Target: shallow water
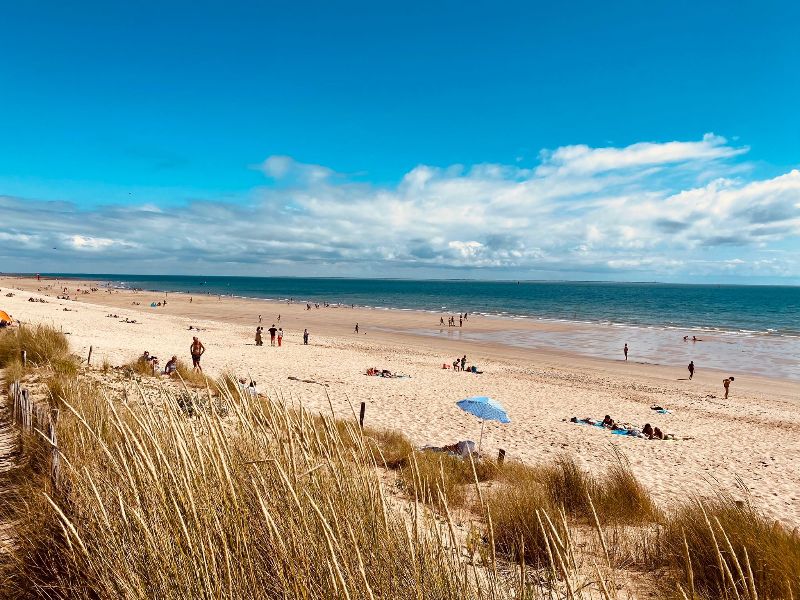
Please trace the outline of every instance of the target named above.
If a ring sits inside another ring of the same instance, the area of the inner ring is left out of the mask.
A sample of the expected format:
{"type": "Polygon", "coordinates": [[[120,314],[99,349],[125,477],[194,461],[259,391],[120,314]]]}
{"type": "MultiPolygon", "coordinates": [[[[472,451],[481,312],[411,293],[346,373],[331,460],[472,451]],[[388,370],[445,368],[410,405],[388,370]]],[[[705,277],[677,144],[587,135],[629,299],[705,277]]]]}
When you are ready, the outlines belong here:
{"type": "Polygon", "coordinates": [[[800,338],[784,336],[728,333],[698,331],[691,333],[703,341],[684,342],[682,333],[676,330],[614,325],[575,324],[570,327],[548,331],[515,330],[499,332],[477,332],[459,328],[429,329],[413,330],[415,334],[448,339],[495,343],[524,348],[570,352],[592,357],[622,359],[624,343],[629,345],[629,361],[669,365],[683,368],[682,375],[688,377],[686,366],[694,360],[697,374],[704,368],[727,370],[729,374],[748,373],[796,380],[800,380],[800,338]]]}

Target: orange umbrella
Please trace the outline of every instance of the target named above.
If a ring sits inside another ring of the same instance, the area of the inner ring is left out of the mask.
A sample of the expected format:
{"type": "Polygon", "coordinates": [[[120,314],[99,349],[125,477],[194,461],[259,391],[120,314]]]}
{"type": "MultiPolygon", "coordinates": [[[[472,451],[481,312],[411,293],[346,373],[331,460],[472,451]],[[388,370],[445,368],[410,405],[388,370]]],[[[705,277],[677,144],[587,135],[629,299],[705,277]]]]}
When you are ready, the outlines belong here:
{"type": "Polygon", "coordinates": [[[4,311],[0,310],[0,321],[5,321],[9,323],[13,323],[13,320],[9,314],[4,311]]]}

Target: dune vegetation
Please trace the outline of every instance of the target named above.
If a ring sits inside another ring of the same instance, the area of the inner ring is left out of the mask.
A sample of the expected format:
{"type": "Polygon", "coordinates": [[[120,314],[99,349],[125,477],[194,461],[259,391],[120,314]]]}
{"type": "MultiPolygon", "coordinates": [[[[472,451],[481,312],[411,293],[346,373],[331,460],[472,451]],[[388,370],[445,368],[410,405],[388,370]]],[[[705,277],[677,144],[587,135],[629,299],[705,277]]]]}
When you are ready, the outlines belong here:
{"type": "Polygon", "coordinates": [[[355,419],[343,420],[287,407],[280,399],[248,394],[228,375],[211,384],[191,376],[157,380],[134,363],[127,369],[90,370],[71,357],[64,335],[43,326],[0,333],[0,364],[7,380],[24,375],[40,392],[36,399],[58,409],[59,477],[52,479],[42,436],[26,436],[17,474],[2,496],[1,515],[15,517],[16,542],[0,559],[0,582],[8,598],[162,598],[449,599],[626,598],[630,597],[766,599],[800,597],[800,536],[731,498],[689,499],[681,506],[657,507],[622,456],[610,453],[607,472],[594,477],[569,455],[544,465],[472,460],[417,450],[401,432],[361,429],[355,419]],[[121,396],[103,381],[120,377],[130,391],[121,396]],[[17,356],[26,348],[30,363],[24,370],[17,356]]]}

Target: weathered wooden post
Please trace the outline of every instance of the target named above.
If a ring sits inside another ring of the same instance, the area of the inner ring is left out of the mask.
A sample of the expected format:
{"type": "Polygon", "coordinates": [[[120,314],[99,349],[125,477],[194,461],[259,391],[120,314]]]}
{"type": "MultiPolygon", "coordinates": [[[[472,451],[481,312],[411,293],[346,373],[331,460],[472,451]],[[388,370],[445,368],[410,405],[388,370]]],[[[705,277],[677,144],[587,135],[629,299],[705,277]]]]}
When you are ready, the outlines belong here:
{"type": "Polygon", "coordinates": [[[504,462],[506,451],[503,449],[499,449],[497,461],[498,466],[502,466],[504,462]]]}
{"type": "Polygon", "coordinates": [[[90,345],[87,361],[87,366],[90,366],[93,347],[93,346],[90,345]]]}
{"type": "Polygon", "coordinates": [[[26,350],[22,350],[21,353],[21,358],[22,366],[24,367],[26,366],[27,358],[27,354],[26,350]]]}
{"type": "Polygon", "coordinates": [[[360,414],[359,418],[360,428],[363,429],[364,423],[366,404],[366,403],[362,401],[361,403],[360,410],[360,414]]]}

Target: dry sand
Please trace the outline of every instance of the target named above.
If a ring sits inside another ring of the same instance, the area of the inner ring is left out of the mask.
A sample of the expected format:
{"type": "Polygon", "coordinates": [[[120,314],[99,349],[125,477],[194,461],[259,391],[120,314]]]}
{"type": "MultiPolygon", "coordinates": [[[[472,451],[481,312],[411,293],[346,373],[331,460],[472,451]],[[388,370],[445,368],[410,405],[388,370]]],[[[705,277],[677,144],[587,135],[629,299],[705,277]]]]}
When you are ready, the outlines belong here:
{"type": "MultiPolygon", "coordinates": [[[[456,408],[455,401],[470,395],[491,395],[503,404],[513,421],[509,424],[486,423],[483,451],[492,455],[505,448],[508,458],[533,463],[567,452],[577,456],[586,467],[598,472],[612,460],[612,445],[630,460],[635,473],[662,504],[696,494],[732,493],[738,500],[749,496],[754,505],[791,526],[800,526],[800,383],[738,374],[729,399],[724,401],[721,381],[726,373],[702,369],[688,382],[684,369],[586,357],[458,340],[458,330],[448,340],[411,333],[438,327],[438,316],[424,312],[339,308],[305,310],[305,306],[211,296],[169,294],[166,308],[149,308],[150,301],[164,299],[164,293],[99,291],[70,300],[55,299],[65,284],[74,298],[76,288],[87,288],[87,283],[0,278],[0,307],[24,323],[51,323],[68,333],[74,350],[85,357],[93,346],[92,364],[127,362],[147,350],[166,361],[173,353],[188,361],[193,326],[202,328],[198,335],[208,350],[202,361],[209,376],[229,371],[254,378],[261,391],[281,393],[287,402],[302,403],[308,408],[348,417],[365,401],[367,425],[403,430],[417,445],[450,443],[463,439],[479,439],[480,422],[456,408]],[[608,431],[566,422],[572,416],[601,418],[606,414],[640,426],[648,422],[687,440],[653,441],[613,435],[608,431]],[[270,347],[267,333],[264,348],[253,345],[258,313],[266,329],[274,322],[286,331],[283,348],[270,347]],[[441,369],[463,353],[485,373],[476,375],[441,369]],[[365,370],[372,366],[410,375],[407,380],[366,377],[365,370]],[[673,411],[664,416],[649,409],[656,403],[673,411]],[[311,335],[308,347],[302,344],[302,330],[307,327],[311,335]],[[28,297],[44,298],[48,303],[28,302],[28,297]],[[357,321],[362,333],[352,332],[357,321]],[[126,317],[140,323],[123,323],[126,317]]],[[[527,327],[542,333],[570,325],[530,323],[469,316],[468,329],[496,332],[527,327]]]]}

